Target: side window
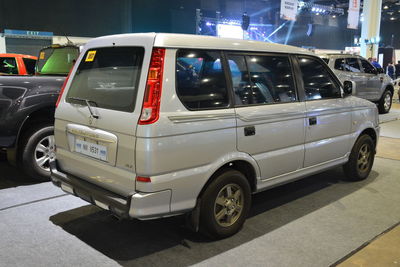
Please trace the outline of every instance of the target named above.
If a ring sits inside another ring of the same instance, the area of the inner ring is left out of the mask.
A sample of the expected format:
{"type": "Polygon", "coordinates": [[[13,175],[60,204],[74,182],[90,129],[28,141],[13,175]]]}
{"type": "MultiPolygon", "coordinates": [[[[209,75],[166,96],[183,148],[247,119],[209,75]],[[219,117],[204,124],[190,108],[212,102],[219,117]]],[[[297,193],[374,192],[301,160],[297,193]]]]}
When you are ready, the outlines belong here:
{"type": "Polygon", "coordinates": [[[346,59],[344,58],[339,58],[335,60],[335,63],[334,68],[338,70],[345,71],[350,71],[350,70],[347,64],[346,63],[346,59]]]}
{"type": "Polygon", "coordinates": [[[27,58],[23,58],[24,63],[27,71],[28,75],[34,75],[35,73],[35,68],[36,60],[27,58]]]}
{"type": "Polygon", "coordinates": [[[291,102],[296,101],[296,91],[294,87],[293,77],[289,58],[286,56],[264,55],[266,56],[247,56],[246,58],[250,74],[250,79],[253,85],[252,88],[252,92],[255,103],[274,103],[291,102]]]}
{"type": "Polygon", "coordinates": [[[307,100],[323,99],[334,98],[341,98],[341,92],[340,87],[337,86],[333,78],[324,65],[321,64],[318,60],[308,57],[299,57],[299,63],[302,75],[306,97],[307,100]]]}
{"type": "Polygon", "coordinates": [[[7,74],[19,74],[18,69],[17,63],[14,57],[0,57],[0,73],[7,74]]]}
{"type": "Polygon", "coordinates": [[[361,63],[364,71],[366,73],[372,74],[376,74],[377,72],[376,70],[367,60],[361,59],[361,63]]]}
{"type": "Polygon", "coordinates": [[[349,71],[358,73],[362,71],[361,70],[359,63],[358,58],[347,58],[347,62],[349,69],[349,71]]]}
{"type": "Polygon", "coordinates": [[[230,70],[235,99],[235,105],[248,105],[254,103],[251,85],[249,79],[249,75],[244,56],[228,55],[228,63],[230,70]]]}
{"type": "Polygon", "coordinates": [[[188,109],[194,110],[220,108],[227,107],[229,104],[229,99],[224,72],[221,62],[221,52],[198,50],[181,49],[177,53],[176,71],[177,87],[177,93],[179,98],[188,109]]]}
{"type": "Polygon", "coordinates": [[[231,71],[232,81],[234,91],[235,101],[237,105],[267,104],[274,103],[280,103],[296,101],[296,92],[294,85],[292,73],[289,58],[285,56],[272,56],[267,55],[263,56],[246,56],[228,55],[228,63],[231,71]]]}

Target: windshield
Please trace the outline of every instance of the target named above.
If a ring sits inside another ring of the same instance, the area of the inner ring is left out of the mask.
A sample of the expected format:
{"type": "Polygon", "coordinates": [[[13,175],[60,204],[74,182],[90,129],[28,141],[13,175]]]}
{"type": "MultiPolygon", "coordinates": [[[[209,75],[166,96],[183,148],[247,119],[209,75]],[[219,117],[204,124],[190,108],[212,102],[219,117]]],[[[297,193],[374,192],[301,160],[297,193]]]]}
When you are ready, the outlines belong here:
{"type": "Polygon", "coordinates": [[[66,98],[67,102],[80,104],[84,104],[85,100],[98,107],[103,108],[121,111],[132,112],[134,107],[144,54],[144,49],[140,47],[106,47],[88,50],[83,57],[75,74],[66,98]]]}
{"type": "Polygon", "coordinates": [[[40,75],[49,74],[56,74],[67,75],[78,57],[79,53],[79,48],[74,46],[68,46],[64,47],[51,47],[40,50],[39,58],[37,63],[36,70],[37,74],[42,74],[40,75]]]}

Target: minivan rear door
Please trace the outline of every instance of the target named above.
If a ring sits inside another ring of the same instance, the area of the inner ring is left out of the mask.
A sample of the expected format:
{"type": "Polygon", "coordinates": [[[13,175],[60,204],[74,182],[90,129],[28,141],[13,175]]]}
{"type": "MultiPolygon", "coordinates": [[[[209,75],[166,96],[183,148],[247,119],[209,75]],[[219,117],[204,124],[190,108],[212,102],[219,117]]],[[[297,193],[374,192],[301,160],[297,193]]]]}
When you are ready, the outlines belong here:
{"type": "Polygon", "coordinates": [[[300,102],[296,90],[291,61],[287,54],[277,54],[229,53],[227,57],[232,79],[232,84],[236,106],[235,110],[237,119],[237,149],[250,155],[255,158],[260,167],[262,179],[271,179],[303,168],[305,128],[305,102],[300,102]]]}
{"type": "Polygon", "coordinates": [[[125,196],[131,194],[135,188],[135,157],[136,128],[140,113],[146,79],[152,46],[154,39],[154,34],[130,36],[111,36],[97,39],[89,44],[81,55],[79,63],[74,69],[66,90],[56,111],[55,134],[57,149],[57,161],[61,170],[125,196]]]}

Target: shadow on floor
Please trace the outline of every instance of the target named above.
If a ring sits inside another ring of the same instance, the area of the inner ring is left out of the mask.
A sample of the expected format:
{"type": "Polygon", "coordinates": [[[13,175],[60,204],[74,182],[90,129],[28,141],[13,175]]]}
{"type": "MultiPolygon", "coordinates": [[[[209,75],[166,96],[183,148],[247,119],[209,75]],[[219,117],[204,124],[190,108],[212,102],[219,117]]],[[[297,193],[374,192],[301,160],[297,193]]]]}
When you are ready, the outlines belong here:
{"type": "Polygon", "coordinates": [[[11,165],[7,162],[5,153],[0,152],[0,190],[3,189],[20,186],[23,185],[29,185],[39,183],[36,181],[34,181],[29,177],[21,170],[11,165]]]}
{"type": "Polygon", "coordinates": [[[224,240],[212,241],[192,232],[184,227],[184,216],[149,221],[127,220],[120,221],[111,216],[109,212],[101,210],[93,206],[86,206],[60,213],[50,217],[51,221],[95,249],[124,266],[144,265],[149,266],[185,266],[197,263],[236,247],[274,230],[342,198],[362,188],[368,189],[368,184],[375,180],[379,173],[372,172],[366,181],[351,183],[342,181],[344,176],[341,167],[254,195],[251,213],[242,230],[237,234],[224,240]]]}

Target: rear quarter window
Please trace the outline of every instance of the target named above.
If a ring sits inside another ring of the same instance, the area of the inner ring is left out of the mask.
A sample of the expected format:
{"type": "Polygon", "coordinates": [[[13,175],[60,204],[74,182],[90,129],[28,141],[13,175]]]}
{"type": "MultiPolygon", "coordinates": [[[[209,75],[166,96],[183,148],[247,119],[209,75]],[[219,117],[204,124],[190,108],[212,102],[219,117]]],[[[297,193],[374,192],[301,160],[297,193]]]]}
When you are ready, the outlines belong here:
{"type": "Polygon", "coordinates": [[[229,98],[224,71],[221,61],[221,52],[216,51],[215,51],[180,49],[177,53],[176,66],[176,87],[178,96],[182,103],[190,110],[212,109],[225,108],[229,106],[229,98]]]}
{"type": "Polygon", "coordinates": [[[85,105],[84,101],[75,100],[70,98],[78,98],[88,100],[95,106],[102,108],[120,111],[133,112],[134,108],[143,60],[144,54],[144,47],[106,47],[104,48],[91,49],[86,52],[81,61],[75,74],[66,98],[66,102],[77,102],[85,105]]]}

